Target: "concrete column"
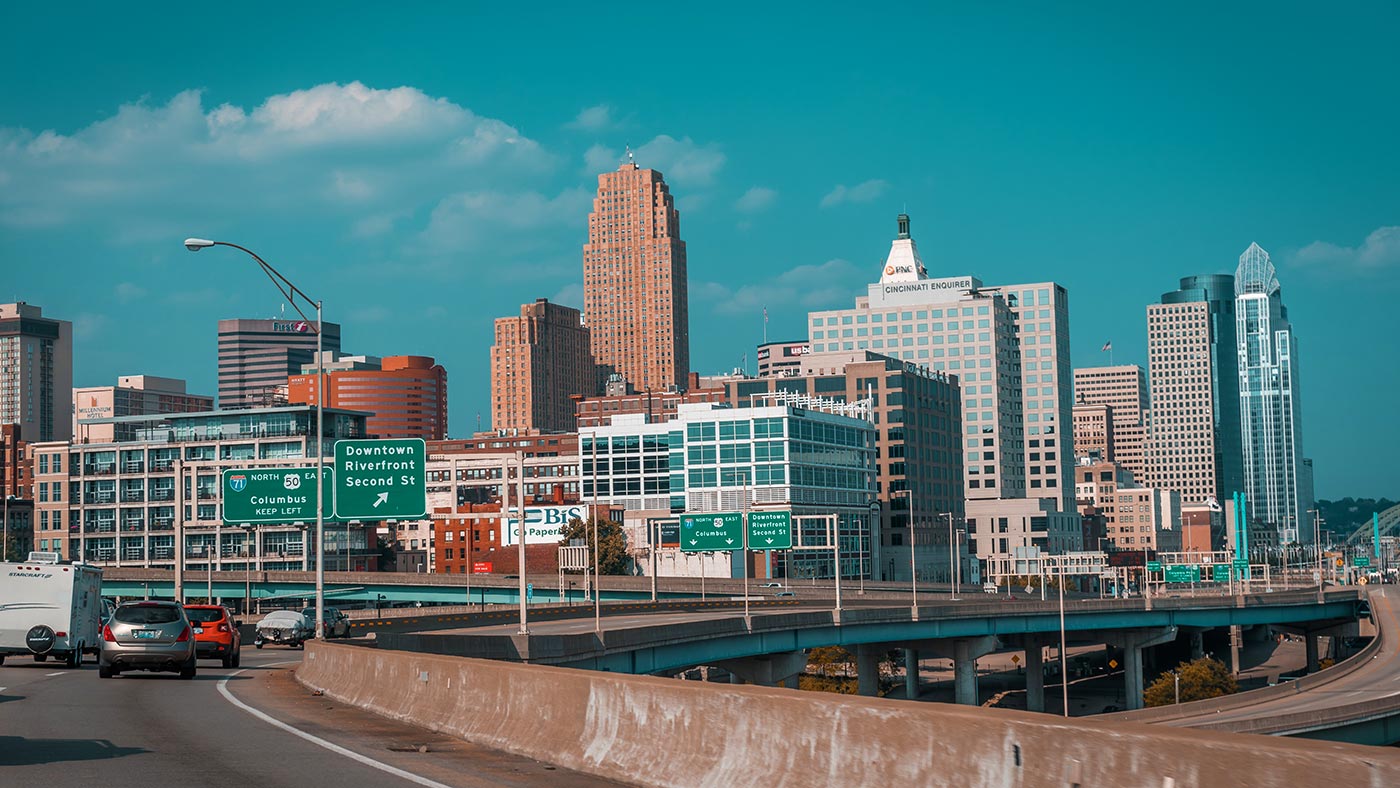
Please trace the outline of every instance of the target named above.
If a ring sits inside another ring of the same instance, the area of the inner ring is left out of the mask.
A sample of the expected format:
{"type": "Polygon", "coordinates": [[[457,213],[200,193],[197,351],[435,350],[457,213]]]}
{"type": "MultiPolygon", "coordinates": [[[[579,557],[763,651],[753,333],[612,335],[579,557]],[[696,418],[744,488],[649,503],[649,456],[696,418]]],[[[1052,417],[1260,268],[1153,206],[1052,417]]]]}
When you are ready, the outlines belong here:
{"type": "Polygon", "coordinates": [[[762,655],[753,657],[719,661],[716,666],[728,670],[731,674],[741,678],[743,683],[765,686],[782,686],[790,678],[794,680],[805,670],[807,663],[807,654],[799,651],[762,655]]]}
{"type": "Polygon", "coordinates": [[[1305,645],[1306,661],[1306,672],[1311,674],[1319,671],[1319,640],[1317,634],[1307,633],[1303,635],[1305,645]]]}
{"type": "Polygon", "coordinates": [[[799,689],[799,682],[800,676],[795,674],[788,677],[782,681],[781,685],[794,690],[799,689]]]}
{"type": "Polygon", "coordinates": [[[903,652],[905,667],[906,699],[917,700],[920,694],[920,655],[918,650],[906,648],[903,652]]]}
{"type": "Polygon", "coordinates": [[[1025,661],[1027,696],[1027,710],[1035,712],[1045,712],[1043,645],[1039,639],[1035,639],[1027,644],[1025,651],[1025,661]]]}
{"type": "Polygon", "coordinates": [[[1200,631],[1191,632],[1189,643],[1190,643],[1190,656],[1191,660],[1196,660],[1204,657],[1204,633],[1200,631]]]}
{"type": "Polygon", "coordinates": [[[857,691],[859,695],[873,697],[878,696],[879,684],[879,652],[870,647],[862,646],[857,649],[857,668],[858,676],[857,691]]]}
{"type": "Polygon", "coordinates": [[[742,678],[736,673],[730,672],[730,679],[729,683],[733,685],[741,685],[745,683],[744,679],[742,678]]]}
{"type": "Polygon", "coordinates": [[[1126,704],[1127,710],[1143,709],[1143,699],[1144,683],[1143,668],[1144,660],[1143,649],[1170,642],[1176,638],[1178,628],[1174,626],[1157,629],[1143,629],[1106,633],[1105,641],[1123,649],[1123,657],[1126,704]]]}
{"type": "Polygon", "coordinates": [[[965,640],[957,640],[954,645],[954,674],[955,702],[962,705],[978,705],[976,660],[979,655],[973,650],[971,641],[965,640]]]}

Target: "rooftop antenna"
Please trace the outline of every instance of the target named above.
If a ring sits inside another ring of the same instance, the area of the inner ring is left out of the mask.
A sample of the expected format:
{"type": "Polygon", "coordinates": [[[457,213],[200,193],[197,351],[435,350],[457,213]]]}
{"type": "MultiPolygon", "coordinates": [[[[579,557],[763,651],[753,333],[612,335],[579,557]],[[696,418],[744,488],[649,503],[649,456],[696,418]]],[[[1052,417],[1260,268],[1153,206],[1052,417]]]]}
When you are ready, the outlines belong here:
{"type": "Polygon", "coordinates": [[[634,152],[631,150],[630,145],[626,145],[626,149],[627,163],[635,166],[635,159],[634,152]]]}

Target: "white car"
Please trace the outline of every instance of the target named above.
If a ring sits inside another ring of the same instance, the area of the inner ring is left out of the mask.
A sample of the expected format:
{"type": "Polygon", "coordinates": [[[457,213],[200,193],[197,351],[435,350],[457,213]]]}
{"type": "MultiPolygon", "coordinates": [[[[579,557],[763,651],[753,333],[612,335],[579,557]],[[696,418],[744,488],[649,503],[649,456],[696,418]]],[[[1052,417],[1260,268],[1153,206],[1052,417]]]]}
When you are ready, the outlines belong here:
{"type": "Polygon", "coordinates": [[[255,648],[262,649],[265,643],[284,644],[294,648],[300,648],[304,642],[314,638],[313,625],[299,612],[286,610],[269,613],[256,625],[255,648]]]}

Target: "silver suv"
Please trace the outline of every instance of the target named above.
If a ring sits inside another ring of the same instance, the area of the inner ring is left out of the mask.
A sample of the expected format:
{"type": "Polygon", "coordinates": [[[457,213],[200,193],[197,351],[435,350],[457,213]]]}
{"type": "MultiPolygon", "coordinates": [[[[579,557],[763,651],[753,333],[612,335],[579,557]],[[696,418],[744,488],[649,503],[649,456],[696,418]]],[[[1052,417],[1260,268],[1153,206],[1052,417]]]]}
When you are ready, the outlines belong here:
{"type": "Polygon", "coordinates": [[[192,679],[196,674],[196,640],[182,605],[172,601],[139,601],[120,604],[103,628],[99,662],[99,676],[104,679],[113,677],[125,670],[177,671],[182,679],[192,679]]]}

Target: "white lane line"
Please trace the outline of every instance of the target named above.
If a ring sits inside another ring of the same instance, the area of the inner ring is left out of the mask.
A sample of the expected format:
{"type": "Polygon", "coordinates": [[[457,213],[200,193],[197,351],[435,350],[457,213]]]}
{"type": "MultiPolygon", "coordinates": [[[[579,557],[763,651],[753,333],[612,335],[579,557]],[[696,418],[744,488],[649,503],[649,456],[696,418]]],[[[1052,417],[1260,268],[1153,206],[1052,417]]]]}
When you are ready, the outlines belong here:
{"type": "Polygon", "coordinates": [[[227,687],[228,680],[244,671],[240,668],[218,682],[217,689],[230,703],[261,720],[267,723],[319,746],[370,767],[383,771],[427,788],[452,788],[444,784],[373,759],[321,738],[305,732],[256,709],[234,697],[227,687]]]}
{"type": "Polygon", "coordinates": [[[0,692],[2,692],[7,688],[3,686],[0,686],[0,692]]]}
{"type": "Polygon", "coordinates": [[[50,677],[65,675],[65,672],[61,671],[59,672],[53,672],[45,675],[50,677]]]}

